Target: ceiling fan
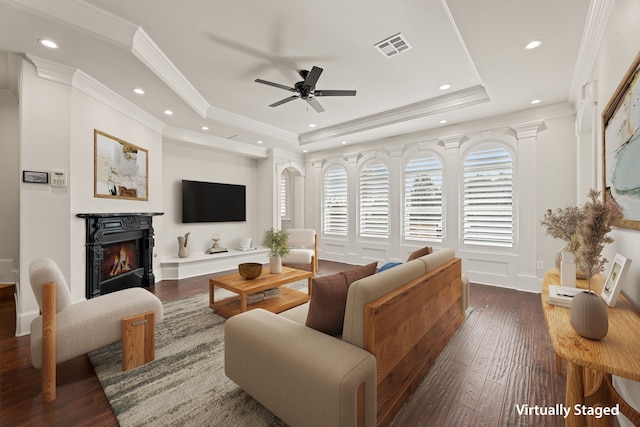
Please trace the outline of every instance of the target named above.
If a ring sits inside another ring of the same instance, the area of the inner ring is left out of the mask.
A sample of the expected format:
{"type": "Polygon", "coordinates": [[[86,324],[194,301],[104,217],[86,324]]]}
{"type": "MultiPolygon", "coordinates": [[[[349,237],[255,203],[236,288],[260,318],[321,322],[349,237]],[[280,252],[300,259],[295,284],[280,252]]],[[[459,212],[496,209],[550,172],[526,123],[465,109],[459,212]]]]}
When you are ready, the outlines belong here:
{"type": "Polygon", "coordinates": [[[327,96],[356,96],[356,90],[316,90],[315,85],[324,69],[313,66],[311,71],[305,70],[300,70],[299,74],[304,80],[295,83],[294,87],[291,87],[268,81],[260,79],[254,81],[260,83],[294,92],[296,94],[276,102],[270,105],[270,107],[275,107],[299,98],[303,99],[319,113],[325,111],[321,104],[317,101],[316,97],[327,96]]]}

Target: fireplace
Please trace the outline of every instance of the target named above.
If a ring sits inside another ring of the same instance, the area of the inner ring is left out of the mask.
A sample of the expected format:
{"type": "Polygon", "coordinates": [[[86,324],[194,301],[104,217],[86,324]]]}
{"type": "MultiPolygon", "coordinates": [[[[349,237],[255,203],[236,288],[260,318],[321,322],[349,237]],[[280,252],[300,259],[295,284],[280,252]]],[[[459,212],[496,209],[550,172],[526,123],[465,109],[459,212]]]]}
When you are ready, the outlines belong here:
{"type": "Polygon", "coordinates": [[[154,234],[152,223],[152,217],[163,213],[97,213],[93,214],[80,214],[76,216],[86,219],[86,295],[87,299],[124,289],[134,287],[148,287],[155,283],[152,260],[153,260],[154,234]]]}

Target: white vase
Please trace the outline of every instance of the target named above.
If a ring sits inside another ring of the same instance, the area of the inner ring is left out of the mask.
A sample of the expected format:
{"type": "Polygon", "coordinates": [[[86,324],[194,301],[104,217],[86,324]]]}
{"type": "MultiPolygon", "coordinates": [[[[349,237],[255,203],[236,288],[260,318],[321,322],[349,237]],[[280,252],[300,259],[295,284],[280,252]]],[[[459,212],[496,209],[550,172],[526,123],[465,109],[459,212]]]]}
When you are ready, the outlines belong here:
{"type": "Polygon", "coordinates": [[[278,274],[282,272],[282,259],[279,255],[275,255],[270,257],[269,262],[270,269],[270,273],[274,274],[278,274]]]}

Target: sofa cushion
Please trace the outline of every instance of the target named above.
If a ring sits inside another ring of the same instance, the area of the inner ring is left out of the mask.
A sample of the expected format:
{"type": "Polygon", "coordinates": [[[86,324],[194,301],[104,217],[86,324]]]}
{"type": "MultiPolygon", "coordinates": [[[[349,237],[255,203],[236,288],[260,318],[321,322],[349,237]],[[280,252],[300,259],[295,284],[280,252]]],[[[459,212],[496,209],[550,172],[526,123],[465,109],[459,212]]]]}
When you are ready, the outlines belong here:
{"type": "Polygon", "coordinates": [[[410,254],[407,260],[407,262],[421,257],[432,253],[433,251],[432,247],[428,246],[424,247],[415,251],[410,254]]]}
{"type": "Polygon", "coordinates": [[[342,332],[347,294],[349,286],[354,282],[375,273],[378,264],[375,262],[367,265],[358,267],[329,276],[314,277],[312,280],[312,293],[305,325],[330,335],[340,335],[342,332]]]}

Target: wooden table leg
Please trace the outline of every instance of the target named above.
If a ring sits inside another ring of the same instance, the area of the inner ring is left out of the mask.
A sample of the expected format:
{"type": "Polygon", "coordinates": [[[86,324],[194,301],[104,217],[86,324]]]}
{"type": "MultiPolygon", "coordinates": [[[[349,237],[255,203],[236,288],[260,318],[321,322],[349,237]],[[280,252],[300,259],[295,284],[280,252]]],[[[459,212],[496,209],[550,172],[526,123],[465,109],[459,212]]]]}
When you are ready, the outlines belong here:
{"type": "Polygon", "coordinates": [[[209,305],[212,309],[215,301],[215,298],[214,293],[215,287],[216,286],[211,283],[209,285],[209,297],[210,295],[209,301],[209,305]]]}
{"type": "Polygon", "coordinates": [[[566,391],[565,405],[568,410],[569,408],[569,414],[565,421],[565,427],[584,427],[584,416],[575,414],[574,407],[577,404],[584,405],[584,388],[583,367],[567,361],[567,368],[566,391]]]}
{"type": "Polygon", "coordinates": [[[240,295],[240,311],[242,312],[246,312],[247,310],[246,293],[244,292],[243,291],[240,295]]]}

